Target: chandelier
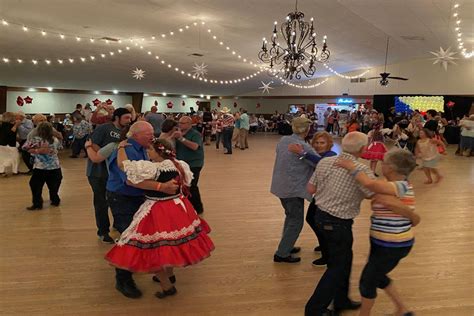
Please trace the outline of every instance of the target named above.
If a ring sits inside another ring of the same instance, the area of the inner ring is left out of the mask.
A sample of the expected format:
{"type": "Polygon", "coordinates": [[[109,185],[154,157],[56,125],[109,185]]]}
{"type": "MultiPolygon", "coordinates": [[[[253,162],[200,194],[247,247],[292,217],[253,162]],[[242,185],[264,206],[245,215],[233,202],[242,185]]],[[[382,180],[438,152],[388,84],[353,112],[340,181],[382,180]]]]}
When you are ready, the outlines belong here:
{"type": "Polygon", "coordinates": [[[285,42],[285,47],[281,46],[279,42],[277,42],[278,36],[277,26],[278,22],[274,21],[274,27],[271,39],[271,48],[267,48],[268,41],[264,38],[261,50],[257,56],[260,60],[269,66],[269,75],[277,75],[282,72],[284,78],[290,80],[294,78],[301,79],[302,72],[307,77],[312,77],[316,71],[315,62],[325,63],[329,58],[330,52],[327,47],[326,40],[326,36],[324,36],[322,49],[318,57],[318,50],[316,42],[316,33],[313,23],[314,19],[310,18],[310,23],[304,21],[304,13],[298,11],[297,6],[297,0],[296,0],[295,11],[288,14],[284,23],[281,24],[280,32],[285,42]]]}

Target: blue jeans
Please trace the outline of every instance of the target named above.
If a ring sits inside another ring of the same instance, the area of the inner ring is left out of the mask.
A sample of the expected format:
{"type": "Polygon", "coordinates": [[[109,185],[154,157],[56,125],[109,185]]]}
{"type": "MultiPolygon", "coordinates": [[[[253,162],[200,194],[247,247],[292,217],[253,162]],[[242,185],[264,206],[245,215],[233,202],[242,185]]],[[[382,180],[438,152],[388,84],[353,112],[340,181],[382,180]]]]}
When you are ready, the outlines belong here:
{"type": "Polygon", "coordinates": [[[216,132],[216,149],[219,149],[219,146],[223,139],[223,133],[221,132],[216,132]]]}
{"type": "MultiPolygon", "coordinates": [[[[138,210],[145,200],[144,196],[127,196],[113,192],[107,191],[107,200],[111,208],[114,220],[114,227],[121,233],[126,230],[131,223],[134,215],[138,210]]],[[[122,269],[116,268],[116,278],[117,282],[124,282],[132,279],[132,272],[122,269]]]]}
{"type": "Polygon", "coordinates": [[[223,132],[223,144],[225,149],[227,149],[227,153],[232,153],[232,141],[233,131],[233,127],[229,127],[231,128],[224,128],[222,134],[223,132]]]}
{"type": "Polygon", "coordinates": [[[336,309],[349,303],[348,293],[349,291],[349,282],[353,258],[352,247],[353,242],[352,229],[353,219],[341,219],[333,216],[317,208],[315,218],[317,231],[323,236],[327,247],[327,258],[328,262],[326,271],[321,278],[313,294],[308,301],[305,308],[305,315],[309,316],[318,315],[323,315],[330,303],[334,300],[334,306],[336,309]]]}
{"type": "Polygon", "coordinates": [[[371,248],[367,264],[365,266],[361,275],[359,286],[360,292],[362,297],[370,299],[375,299],[377,295],[376,288],[384,289],[391,283],[391,279],[386,275],[398,265],[399,261],[408,255],[412,247],[413,246],[405,247],[392,247],[392,248],[380,246],[371,242],[371,248]]]}
{"type": "Polygon", "coordinates": [[[291,251],[295,244],[303,227],[304,221],[304,198],[293,197],[295,198],[280,198],[281,203],[285,211],[286,216],[283,229],[282,237],[277,250],[276,255],[280,257],[286,257],[290,256],[291,251]]]}
{"type": "Polygon", "coordinates": [[[109,233],[109,229],[110,225],[108,214],[108,205],[106,195],[106,189],[107,177],[103,178],[97,177],[88,177],[88,180],[93,192],[93,202],[95,211],[95,215],[96,225],[98,230],[97,233],[99,236],[103,236],[109,233]]]}

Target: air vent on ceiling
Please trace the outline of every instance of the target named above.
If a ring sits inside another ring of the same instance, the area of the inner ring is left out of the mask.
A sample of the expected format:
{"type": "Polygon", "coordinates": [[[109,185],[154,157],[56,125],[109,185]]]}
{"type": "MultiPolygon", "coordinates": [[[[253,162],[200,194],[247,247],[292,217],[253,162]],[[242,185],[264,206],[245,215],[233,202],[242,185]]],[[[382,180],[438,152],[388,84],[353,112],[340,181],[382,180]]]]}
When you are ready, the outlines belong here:
{"type": "Polygon", "coordinates": [[[422,36],[413,36],[405,35],[400,37],[403,39],[409,41],[423,41],[426,39],[422,36]]]}
{"type": "Polygon", "coordinates": [[[361,83],[366,82],[366,78],[353,78],[349,80],[351,81],[349,82],[354,83],[361,83]]]}
{"type": "Polygon", "coordinates": [[[103,37],[101,38],[100,39],[100,40],[107,41],[119,42],[119,39],[108,37],[103,37]]]}
{"type": "Polygon", "coordinates": [[[203,56],[203,54],[197,53],[193,53],[188,56],[204,57],[203,56]]]}

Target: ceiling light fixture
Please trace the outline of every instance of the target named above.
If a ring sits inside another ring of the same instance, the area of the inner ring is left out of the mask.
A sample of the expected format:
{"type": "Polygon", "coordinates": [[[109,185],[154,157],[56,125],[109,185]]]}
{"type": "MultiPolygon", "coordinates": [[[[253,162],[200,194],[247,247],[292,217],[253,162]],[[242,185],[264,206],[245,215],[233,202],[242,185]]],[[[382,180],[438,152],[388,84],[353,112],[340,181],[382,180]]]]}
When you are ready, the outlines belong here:
{"type": "Polygon", "coordinates": [[[318,57],[318,50],[316,46],[316,31],[314,28],[314,19],[311,18],[310,23],[304,21],[304,13],[297,10],[297,0],[296,0],[295,11],[288,14],[285,21],[280,28],[280,32],[276,31],[278,22],[274,21],[274,27],[271,39],[271,49],[267,48],[268,41],[264,38],[261,50],[257,57],[270,67],[270,74],[274,75],[279,72],[283,73],[284,79],[301,79],[301,72],[307,77],[312,77],[316,71],[315,62],[325,63],[329,58],[330,52],[327,47],[326,36],[324,37],[322,49],[318,57]],[[287,44],[285,48],[277,44],[278,34],[279,32],[287,44]]]}

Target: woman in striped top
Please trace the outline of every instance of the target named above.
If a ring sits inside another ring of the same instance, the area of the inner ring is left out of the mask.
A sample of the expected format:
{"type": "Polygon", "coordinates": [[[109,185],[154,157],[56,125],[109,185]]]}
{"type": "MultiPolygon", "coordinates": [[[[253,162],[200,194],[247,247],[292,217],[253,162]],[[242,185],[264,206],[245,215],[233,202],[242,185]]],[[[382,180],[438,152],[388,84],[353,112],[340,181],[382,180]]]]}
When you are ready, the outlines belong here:
{"type": "Polygon", "coordinates": [[[348,170],[360,184],[377,194],[372,203],[372,209],[373,213],[371,217],[370,237],[371,247],[368,261],[362,273],[359,287],[362,298],[362,303],[360,315],[369,315],[375,301],[377,288],[383,289],[390,297],[397,308],[396,315],[408,316],[413,315],[403,303],[391,280],[387,275],[391,271],[397,266],[400,260],[408,255],[414,243],[414,236],[412,226],[416,226],[421,218],[414,212],[415,206],[415,199],[412,186],[407,180],[408,176],[416,168],[416,159],[410,152],[399,149],[386,153],[382,166],[383,173],[387,180],[370,179],[364,172],[359,172],[352,161],[339,159],[337,165],[348,170]],[[397,197],[401,202],[410,207],[412,211],[395,211],[384,206],[383,199],[397,197]]]}

